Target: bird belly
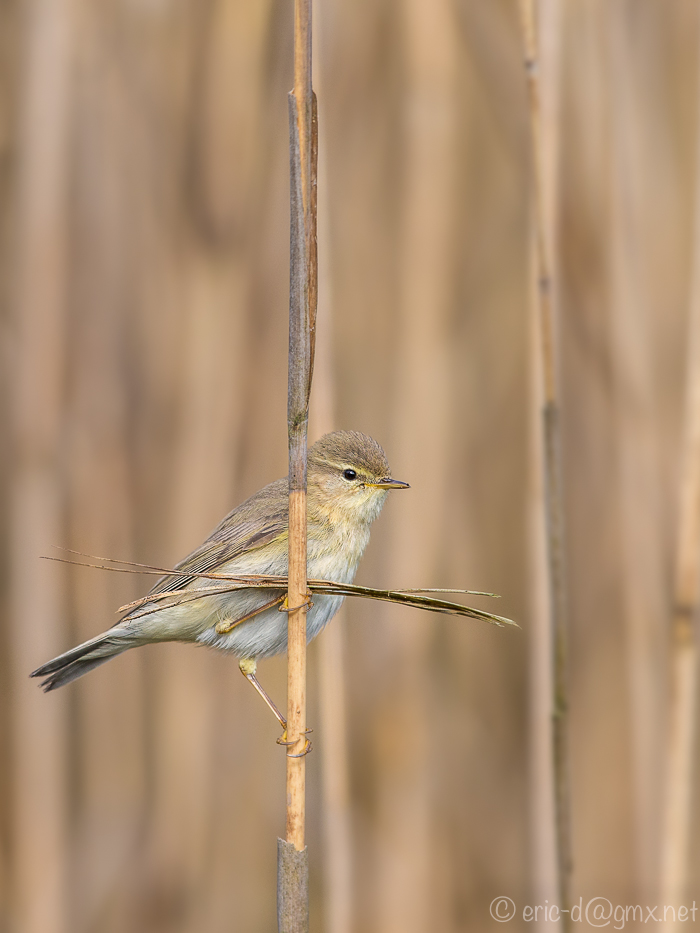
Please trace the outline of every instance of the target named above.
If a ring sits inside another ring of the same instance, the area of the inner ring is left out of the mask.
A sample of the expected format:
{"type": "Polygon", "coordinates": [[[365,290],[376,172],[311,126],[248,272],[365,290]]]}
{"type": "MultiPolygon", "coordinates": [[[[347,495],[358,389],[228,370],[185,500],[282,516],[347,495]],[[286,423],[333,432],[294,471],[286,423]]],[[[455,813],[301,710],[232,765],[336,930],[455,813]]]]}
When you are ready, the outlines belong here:
{"type": "MultiPolygon", "coordinates": [[[[229,633],[216,633],[216,623],[225,620],[235,621],[284,593],[273,590],[247,590],[228,594],[216,598],[218,605],[217,613],[205,630],[200,632],[197,637],[198,642],[234,653],[237,657],[248,658],[269,657],[286,651],[288,630],[287,613],[274,606],[235,626],[229,633]]],[[[312,579],[324,579],[340,582],[353,582],[360,554],[338,558],[337,552],[327,552],[319,554],[309,553],[308,576],[312,579]]],[[[337,612],[345,597],[318,595],[312,596],[313,605],[307,614],[307,642],[315,638],[337,612]]],[[[265,570],[246,570],[237,565],[235,572],[287,574],[286,560],[284,567],[276,567],[265,570]]]]}

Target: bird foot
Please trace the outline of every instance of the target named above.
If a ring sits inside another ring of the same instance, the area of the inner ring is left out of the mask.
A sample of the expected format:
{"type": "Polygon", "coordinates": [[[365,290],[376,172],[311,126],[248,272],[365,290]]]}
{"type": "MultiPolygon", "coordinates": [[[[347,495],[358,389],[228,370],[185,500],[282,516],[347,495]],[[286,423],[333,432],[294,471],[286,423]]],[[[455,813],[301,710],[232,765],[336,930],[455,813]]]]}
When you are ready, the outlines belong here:
{"type": "Polygon", "coordinates": [[[282,603],[278,608],[278,611],[288,613],[303,609],[310,610],[313,606],[312,595],[310,591],[308,591],[301,605],[290,608],[288,605],[288,598],[286,595],[282,603]]]}
{"type": "MultiPolygon", "coordinates": [[[[310,752],[313,747],[311,741],[307,738],[305,738],[305,742],[303,750],[300,753],[292,754],[287,753],[287,757],[292,758],[299,758],[304,756],[310,752]]],[[[276,741],[278,745],[289,747],[294,746],[298,740],[288,740],[286,727],[285,727],[282,735],[276,741]]],[[[314,730],[308,727],[303,734],[305,737],[314,730]]]]}
{"type": "Polygon", "coordinates": [[[311,751],[313,747],[311,741],[306,737],[304,747],[302,751],[298,753],[293,754],[287,753],[287,758],[300,758],[305,756],[311,751]]]}

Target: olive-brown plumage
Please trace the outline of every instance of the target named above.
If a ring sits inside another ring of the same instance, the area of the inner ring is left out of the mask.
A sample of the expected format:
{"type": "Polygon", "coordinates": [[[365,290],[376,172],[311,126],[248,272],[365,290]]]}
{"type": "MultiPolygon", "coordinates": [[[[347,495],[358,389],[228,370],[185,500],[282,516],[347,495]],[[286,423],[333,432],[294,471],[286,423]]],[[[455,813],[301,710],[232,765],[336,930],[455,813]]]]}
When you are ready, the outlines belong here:
{"type": "MultiPolygon", "coordinates": [[[[150,592],[175,594],[161,603],[131,611],[106,632],[52,660],[32,673],[32,677],[45,677],[41,686],[50,691],[71,681],[131,647],[162,641],[189,641],[230,651],[241,660],[241,669],[254,682],[255,660],[287,650],[287,618],[278,608],[284,594],[273,590],[243,590],[182,600],[211,584],[197,574],[212,572],[235,574],[270,574],[286,576],[288,548],[288,482],[283,478],[266,486],[228,514],[208,538],[175,568],[179,574],[163,576],[150,592]]],[[[357,432],[337,432],[323,436],[308,452],[307,553],[308,577],[349,583],[353,581],[360,558],[368,542],[371,522],[378,516],[390,488],[407,488],[407,484],[392,479],[384,451],[372,438],[357,432]]],[[[316,596],[307,616],[307,634],[310,641],[336,613],[344,597],[316,596]]]]}

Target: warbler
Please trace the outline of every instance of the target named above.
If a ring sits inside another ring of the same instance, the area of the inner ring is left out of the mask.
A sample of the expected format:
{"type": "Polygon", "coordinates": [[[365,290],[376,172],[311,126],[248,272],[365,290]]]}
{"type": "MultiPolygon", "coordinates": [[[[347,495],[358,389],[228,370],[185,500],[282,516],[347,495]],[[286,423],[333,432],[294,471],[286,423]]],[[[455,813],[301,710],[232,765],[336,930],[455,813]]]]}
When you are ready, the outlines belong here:
{"type": "MultiPolygon", "coordinates": [[[[149,595],[172,594],[131,610],[112,628],[39,667],[29,676],[44,677],[42,688],[49,692],[74,680],[126,650],[150,643],[173,641],[204,644],[233,653],[238,658],[241,671],[260,694],[285,729],[286,721],[256,678],[257,660],[284,652],[287,647],[287,616],[281,611],[284,594],[281,590],[246,589],[198,596],[196,592],[213,587],[213,580],[196,574],[265,575],[288,575],[288,482],[286,478],[268,484],[228,514],[205,541],[154,586],[149,595]]],[[[309,578],[351,583],[369,539],[371,523],[380,513],[389,490],[409,488],[408,484],[392,478],[383,448],[370,437],[358,432],[335,432],[322,437],[308,452],[307,483],[307,571],[309,578]]],[[[307,613],[307,640],[312,640],[335,615],[345,597],[334,595],[315,595],[307,613]]]]}

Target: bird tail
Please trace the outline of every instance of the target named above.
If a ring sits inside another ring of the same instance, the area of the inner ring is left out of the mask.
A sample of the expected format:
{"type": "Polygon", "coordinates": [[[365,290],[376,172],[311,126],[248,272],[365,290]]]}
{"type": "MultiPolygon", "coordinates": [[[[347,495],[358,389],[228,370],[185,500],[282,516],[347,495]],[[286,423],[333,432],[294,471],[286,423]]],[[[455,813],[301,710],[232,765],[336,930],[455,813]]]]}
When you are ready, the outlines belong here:
{"type": "Polygon", "coordinates": [[[45,677],[41,684],[45,692],[56,689],[78,678],[138,643],[123,630],[112,629],[62,654],[33,671],[29,677],[45,677]]]}

